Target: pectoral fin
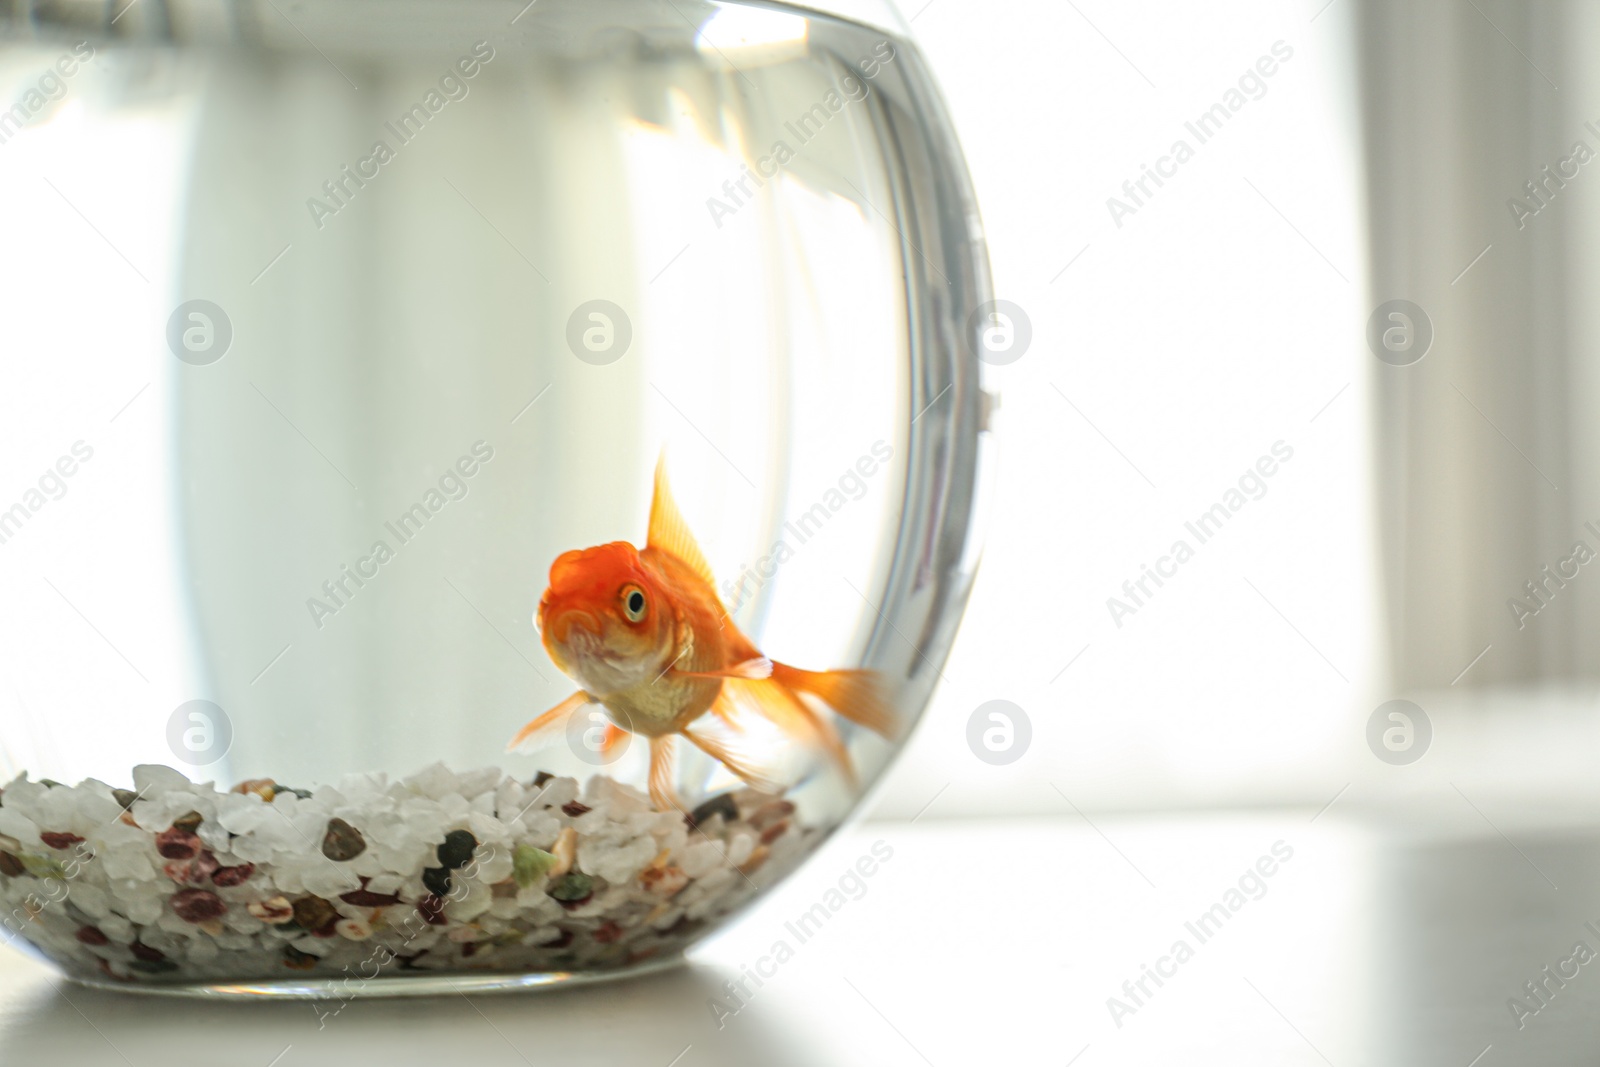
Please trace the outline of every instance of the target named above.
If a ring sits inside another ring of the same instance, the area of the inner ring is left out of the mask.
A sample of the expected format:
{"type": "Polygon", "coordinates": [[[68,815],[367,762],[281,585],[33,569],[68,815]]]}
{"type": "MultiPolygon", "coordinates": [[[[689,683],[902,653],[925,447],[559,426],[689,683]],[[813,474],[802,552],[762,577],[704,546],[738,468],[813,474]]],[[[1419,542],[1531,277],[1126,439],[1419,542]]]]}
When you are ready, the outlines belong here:
{"type": "Polygon", "coordinates": [[[586,692],[580,690],[567,697],[556,706],[525,725],[509,742],[506,751],[526,754],[534,752],[548,744],[558,733],[565,729],[568,717],[581,707],[594,702],[586,692]]]}

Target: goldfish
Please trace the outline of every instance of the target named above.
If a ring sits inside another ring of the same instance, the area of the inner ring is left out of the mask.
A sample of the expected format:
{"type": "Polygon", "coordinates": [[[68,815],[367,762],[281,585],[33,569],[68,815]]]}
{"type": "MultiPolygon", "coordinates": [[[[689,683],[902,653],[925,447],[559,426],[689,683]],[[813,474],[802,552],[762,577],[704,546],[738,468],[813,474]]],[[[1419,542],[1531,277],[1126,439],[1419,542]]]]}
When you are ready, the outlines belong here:
{"type": "Polygon", "coordinates": [[[629,734],[649,738],[649,794],[658,809],[683,808],[673,789],[679,736],[753,787],[772,794],[784,791],[767,753],[752,750],[740,739],[740,714],[752,710],[772,722],[786,738],[822,749],[853,787],[858,783],[850,757],[825,708],[888,739],[895,737],[896,719],[876,672],[862,670],[809,671],[770,659],[731,621],[716,591],[714,576],[670,492],[664,454],[656,465],[645,547],[619,541],[562,553],[554,560],[534,620],[550,658],[580,689],[525,725],[508,743],[507,752],[533,752],[566,731],[570,717],[589,705],[601,705],[608,721],[601,743],[602,752],[612,752],[629,734]],[[732,729],[714,729],[708,715],[732,729]]]}

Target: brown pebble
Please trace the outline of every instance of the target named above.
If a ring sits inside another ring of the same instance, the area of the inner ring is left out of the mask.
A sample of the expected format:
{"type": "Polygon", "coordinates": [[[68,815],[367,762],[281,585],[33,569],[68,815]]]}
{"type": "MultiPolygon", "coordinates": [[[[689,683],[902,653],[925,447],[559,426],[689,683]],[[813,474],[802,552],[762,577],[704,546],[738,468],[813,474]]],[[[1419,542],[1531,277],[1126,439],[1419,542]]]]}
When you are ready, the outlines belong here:
{"type": "Polygon", "coordinates": [[[300,951],[291,945],[285,945],[283,950],[284,956],[284,965],[290,969],[301,970],[312,970],[318,962],[318,957],[314,955],[300,951]]]}
{"type": "Polygon", "coordinates": [[[83,842],[84,838],[75,834],[64,832],[44,832],[40,834],[41,841],[52,849],[65,850],[76,844],[83,842]]]}
{"type": "Polygon", "coordinates": [[[220,867],[212,873],[211,879],[214,884],[220,887],[231,887],[241,885],[253,875],[255,870],[255,864],[246,863],[232,866],[220,867]]]}
{"type": "Polygon", "coordinates": [[[95,946],[103,946],[109,944],[109,938],[95,926],[86,925],[79,928],[76,933],[76,939],[83,944],[95,946]]]}
{"type": "Polygon", "coordinates": [[[789,828],[789,822],[785,819],[771,825],[761,832],[760,840],[763,845],[768,845],[784,834],[789,828]]]}
{"type": "Polygon", "coordinates": [[[777,800],[763,805],[752,814],[747,821],[753,829],[762,830],[768,825],[778,821],[785,820],[795,812],[795,806],[792,802],[785,800],[777,800]]]}
{"type": "Polygon", "coordinates": [[[430,894],[420,899],[417,904],[417,910],[425,922],[430,925],[447,925],[448,919],[443,915],[444,901],[440,896],[430,894]]]}
{"type": "Polygon", "coordinates": [[[159,950],[136,941],[129,946],[132,954],[138,959],[148,962],[160,962],[166,959],[166,955],[159,950]]]}
{"type": "Polygon", "coordinates": [[[174,911],[179,917],[192,924],[198,924],[219,918],[227,912],[227,906],[215,893],[200,889],[187,889],[174,894],[170,901],[174,911]]]}
{"type": "Polygon", "coordinates": [[[20,877],[26,874],[26,868],[18,857],[8,852],[0,851],[0,874],[10,878],[20,877]]]}
{"type": "Polygon", "coordinates": [[[203,886],[209,881],[220,866],[213,853],[208,850],[203,850],[191,860],[176,860],[165,865],[164,872],[170,879],[179,884],[191,886],[203,886]]]}
{"type": "Polygon", "coordinates": [[[177,819],[172,823],[173,828],[191,833],[195,832],[204,820],[202,814],[197,811],[190,811],[177,819]]]}
{"type": "Polygon", "coordinates": [[[594,941],[601,943],[611,943],[619,939],[625,931],[615,922],[608,919],[592,934],[594,941]]]}
{"type": "Polygon", "coordinates": [[[533,788],[541,788],[554,777],[550,772],[541,770],[536,775],[532,781],[533,788]]]}
{"type": "Polygon", "coordinates": [[[638,879],[642,887],[670,898],[687,886],[689,880],[680,867],[674,866],[657,868],[647,868],[639,874],[638,879]]]}
{"type": "Polygon", "coordinates": [[[361,833],[347,822],[337,817],[330,820],[321,847],[322,852],[328,859],[338,862],[350,861],[366,851],[368,845],[361,833]]]}
{"type": "Polygon", "coordinates": [[[379,908],[391,906],[399,903],[399,896],[395,894],[382,894],[369,891],[366,887],[371,879],[363,875],[361,879],[361,889],[341,894],[340,899],[346,903],[362,907],[379,908]]]}
{"type": "Polygon", "coordinates": [[[111,792],[113,799],[122,806],[124,810],[131,808],[132,804],[139,799],[139,794],[133,790],[123,789],[113,789],[111,792]]]}
{"type": "Polygon", "coordinates": [[[271,925],[280,925],[294,921],[294,909],[288,900],[280,895],[266,900],[252,902],[247,905],[247,911],[258,920],[271,925]]]}
{"type": "Polygon", "coordinates": [[[562,805],[561,810],[570,817],[576,818],[592,810],[590,807],[575,800],[562,805]]]}
{"type": "Polygon", "coordinates": [[[177,860],[191,859],[199,854],[203,846],[199,837],[190,830],[182,829],[175,826],[158,834],[156,838],[156,845],[158,853],[165,858],[177,860]]]}
{"type": "Polygon", "coordinates": [[[305,895],[293,901],[293,913],[295,922],[307,931],[316,932],[337,922],[339,915],[332,903],[316,895],[305,895]]]}
{"type": "Polygon", "coordinates": [[[274,799],[276,782],[269,778],[251,779],[241,782],[233,788],[232,792],[243,794],[255,794],[269,802],[274,799]]]}
{"type": "Polygon", "coordinates": [[[740,874],[748,876],[758,870],[766,861],[771,852],[765,844],[755,846],[751,854],[743,864],[737,868],[740,874]]]}

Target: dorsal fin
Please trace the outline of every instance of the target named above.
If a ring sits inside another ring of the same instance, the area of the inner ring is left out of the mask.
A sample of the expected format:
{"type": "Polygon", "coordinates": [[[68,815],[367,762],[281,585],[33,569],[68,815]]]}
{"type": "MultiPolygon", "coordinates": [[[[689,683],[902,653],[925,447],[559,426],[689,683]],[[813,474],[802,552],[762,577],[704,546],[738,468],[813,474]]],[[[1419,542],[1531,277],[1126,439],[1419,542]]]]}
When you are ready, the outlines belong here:
{"type": "Polygon", "coordinates": [[[688,528],[673,498],[668,484],[663,450],[655,470],[653,496],[647,532],[647,547],[667,553],[686,565],[714,589],[715,585],[714,576],[694,537],[688,528]]]}

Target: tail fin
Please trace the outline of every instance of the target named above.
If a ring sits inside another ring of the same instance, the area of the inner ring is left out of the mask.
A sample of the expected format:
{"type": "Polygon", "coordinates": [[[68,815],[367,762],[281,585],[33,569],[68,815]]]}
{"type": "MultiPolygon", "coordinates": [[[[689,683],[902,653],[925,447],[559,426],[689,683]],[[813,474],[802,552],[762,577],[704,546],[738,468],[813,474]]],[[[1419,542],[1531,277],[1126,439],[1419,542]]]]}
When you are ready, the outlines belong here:
{"type": "Polygon", "coordinates": [[[774,661],[771,679],[792,690],[811,694],[845,718],[893,741],[898,733],[898,717],[885,696],[880,676],[876,672],[865,670],[833,670],[814,673],[774,661]]]}

